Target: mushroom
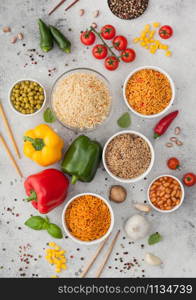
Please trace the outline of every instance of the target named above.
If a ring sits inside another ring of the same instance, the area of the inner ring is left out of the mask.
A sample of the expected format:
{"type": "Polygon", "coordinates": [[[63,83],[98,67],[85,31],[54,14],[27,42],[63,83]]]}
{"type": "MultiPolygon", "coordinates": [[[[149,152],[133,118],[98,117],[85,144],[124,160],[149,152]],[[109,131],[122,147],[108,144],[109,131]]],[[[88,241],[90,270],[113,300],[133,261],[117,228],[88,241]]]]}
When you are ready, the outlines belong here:
{"type": "Polygon", "coordinates": [[[122,186],[119,185],[115,185],[110,188],[109,197],[110,201],[117,202],[115,203],[120,203],[125,201],[127,196],[127,192],[125,188],[122,186]]]}

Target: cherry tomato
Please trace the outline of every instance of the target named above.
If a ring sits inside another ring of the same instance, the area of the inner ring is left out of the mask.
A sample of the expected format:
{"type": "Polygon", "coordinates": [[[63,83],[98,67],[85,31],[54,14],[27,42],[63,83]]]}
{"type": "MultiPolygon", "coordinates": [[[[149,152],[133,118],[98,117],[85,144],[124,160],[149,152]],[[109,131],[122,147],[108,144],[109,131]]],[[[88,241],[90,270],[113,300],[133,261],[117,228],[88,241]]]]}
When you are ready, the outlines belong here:
{"type": "Polygon", "coordinates": [[[125,62],[127,62],[125,63],[131,62],[135,60],[136,54],[134,50],[129,48],[125,49],[127,50],[122,51],[121,55],[121,59],[125,62]]]}
{"type": "Polygon", "coordinates": [[[106,25],[102,27],[101,30],[101,35],[104,39],[109,40],[113,38],[114,38],[114,37],[116,33],[116,32],[115,28],[111,25],[106,25]]]}
{"type": "Polygon", "coordinates": [[[186,173],[183,177],[183,181],[185,185],[189,186],[193,186],[196,182],[196,175],[192,173],[186,173]]]}
{"type": "Polygon", "coordinates": [[[96,36],[95,35],[92,31],[85,31],[81,33],[80,38],[81,42],[85,45],[92,45],[95,41],[96,36]]]}
{"type": "Polygon", "coordinates": [[[159,36],[163,39],[169,39],[173,34],[173,30],[169,25],[166,25],[162,26],[159,30],[159,36]]]}
{"type": "Polygon", "coordinates": [[[104,59],[107,55],[107,53],[108,51],[106,46],[99,44],[97,45],[95,45],[92,50],[92,52],[93,56],[97,59],[104,59]]]}
{"type": "Polygon", "coordinates": [[[169,159],[168,158],[167,164],[168,168],[174,170],[179,169],[180,165],[180,163],[178,159],[174,157],[173,157],[169,159]]]}
{"type": "Polygon", "coordinates": [[[119,64],[119,60],[114,56],[110,56],[106,58],[105,61],[105,65],[106,69],[110,70],[111,71],[112,71],[118,68],[119,64]]]}
{"type": "Polygon", "coordinates": [[[113,44],[114,48],[118,50],[118,51],[122,51],[126,49],[127,47],[127,39],[123,36],[116,36],[113,41],[113,44]]]}

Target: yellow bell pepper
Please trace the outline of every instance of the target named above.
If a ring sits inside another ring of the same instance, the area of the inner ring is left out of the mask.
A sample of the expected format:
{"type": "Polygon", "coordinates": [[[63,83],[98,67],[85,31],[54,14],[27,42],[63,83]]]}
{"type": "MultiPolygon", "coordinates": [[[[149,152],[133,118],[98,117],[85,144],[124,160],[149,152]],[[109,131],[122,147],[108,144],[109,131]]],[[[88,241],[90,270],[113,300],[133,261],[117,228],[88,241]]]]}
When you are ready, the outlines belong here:
{"type": "Polygon", "coordinates": [[[25,155],[26,156],[42,166],[48,166],[57,162],[62,158],[62,149],[64,144],[63,139],[56,134],[53,130],[52,128],[45,124],[41,124],[32,129],[27,131],[24,135],[24,146],[23,151],[25,155]]]}

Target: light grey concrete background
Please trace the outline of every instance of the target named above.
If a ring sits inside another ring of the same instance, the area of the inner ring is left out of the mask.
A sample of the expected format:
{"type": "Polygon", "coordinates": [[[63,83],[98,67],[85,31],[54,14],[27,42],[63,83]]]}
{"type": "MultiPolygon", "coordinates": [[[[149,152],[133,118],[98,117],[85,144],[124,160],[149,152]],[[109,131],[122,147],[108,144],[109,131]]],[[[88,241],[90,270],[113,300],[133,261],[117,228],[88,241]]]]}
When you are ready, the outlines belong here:
{"type": "MultiPolygon", "coordinates": [[[[119,130],[116,121],[121,114],[127,110],[123,100],[121,87],[125,78],[131,70],[137,67],[147,65],[153,65],[161,67],[167,71],[175,81],[177,93],[173,108],[180,110],[179,117],[163,137],[155,142],[152,139],[152,129],[157,120],[145,120],[132,115],[132,122],[131,129],[140,131],[152,140],[156,155],[156,160],[152,171],[147,179],[133,185],[125,185],[128,191],[128,198],[124,204],[112,204],[115,215],[115,223],[114,232],[121,227],[122,233],[103,273],[103,277],[140,277],[144,275],[148,277],[194,277],[196,273],[196,238],[195,225],[196,205],[195,188],[185,188],[186,196],[183,206],[176,212],[169,214],[162,214],[155,212],[147,216],[152,225],[152,232],[159,231],[164,237],[163,241],[153,246],[148,246],[146,239],[130,244],[128,238],[124,239],[123,224],[125,219],[136,212],[131,203],[136,202],[143,203],[146,199],[146,191],[149,184],[154,177],[165,173],[174,174],[181,178],[186,171],[194,171],[196,166],[195,149],[196,134],[195,125],[195,78],[196,62],[195,58],[196,48],[195,30],[196,24],[196,0],[150,0],[148,9],[145,14],[136,20],[124,21],[115,17],[108,8],[106,0],[82,0],[65,14],[65,4],[48,18],[47,13],[58,1],[38,0],[31,1],[23,0],[0,0],[0,97],[13,129],[22,154],[22,138],[24,131],[43,122],[42,114],[29,118],[17,116],[8,106],[8,90],[15,81],[22,78],[34,78],[38,80],[46,87],[48,95],[48,104],[52,85],[57,77],[62,73],[72,68],[79,67],[92,67],[106,76],[111,83],[114,94],[113,103],[114,112],[110,121],[107,126],[89,134],[104,144],[109,137],[119,130]],[[116,26],[117,32],[128,37],[130,46],[137,51],[137,59],[131,64],[121,64],[120,68],[113,73],[104,69],[102,63],[93,59],[90,51],[80,44],[79,37],[80,31],[85,29],[94,21],[100,26],[110,23],[116,26]],[[68,56],[56,48],[42,58],[35,56],[38,65],[31,64],[27,49],[36,48],[40,54],[37,21],[39,17],[43,18],[46,22],[58,26],[73,43],[72,53],[68,56]],[[164,53],[160,51],[154,55],[137,45],[132,44],[132,39],[139,35],[145,24],[155,22],[170,24],[174,29],[174,37],[168,41],[173,54],[170,58],[165,57],[164,53]],[[185,144],[181,147],[166,148],[165,144],[173,134],[174,127],[178,125],[182,128],[181,138],[185,144]],[[145,253],[149,251],[159,256],[163,261],[163,265],[159,267],[149,267],[143,260],[145,253]],[[181,160],[182,170],[175,173],[168,170],[166,166],[166,160],[172,156],[176,156],[181,160]],[[23,32],[25,37],[23,41],[19,41],[14,45],[10,43],[11,37],[19,32],[23,32]],[[123,269],[124,263],[133,261],[134,256],[138,260],[140,267],[134,266],[129,270],[123,269]],[[6,34],[2,32],[3,25],[12,27],[12,32],[6,34]],[[92,16],[92,12],[96,9],[100,9],[100,15],[96,20],[92,16]],[[85,8],[85,15],[80,18],[78,12],[80,8],[85,8]],[[51,77],[48,76],[48,69],[57,68],[51,77]],[[121,256],[123,263],[118,260],[121,256]],[[140,248],[143,243],[145,248],[140,248]],[[24,68],[25,63],[29,64],[24,68]]],[[[40,277],[49,277],[55,274],[53,266],[48,265],[44,258],[44,250],[46,243],[53,240],[46,232],[40,232],[32,231],[23,225],[25,220],[32,214],[38,214],[32,206],[22,201],[25,196],[22,182],[17,175],[1,146],[0,153],[0,277],[20,277],[24,272],[28,278],[36,274],[40,277]],[[20,261],[19,245],[23,246],[29,243],[32,247],[26,252],[35,256],[39,260],[29,259],[28,269],[25,269],[26,264],[20,261]],[[11,208],[11,212],[6,209],[11,208]]],[[[67,251],[67,270],[61,273],[59,277],[76,277],[98,246],[84,247],[76,244],[69,239],[55,241],[67,251]]],[[[109,177],[101,166],[93,182],[86,184],[78,182],[71,190],[69,197],[80,192],[95,192],[107,197],[109,187],[116,182],[109,177]]],[[[43,169],[23,156],[18,163],[26,176],[43,169]]],[[[74,133],[64,128],[56,122],[52,125],[65,140],[66,147],[71,139],[75,137],[74,133]]],[[[63,205],[48,214],[52,221],[60,225],[63,205]]],[[[88,275],[93,277],[103,255],[101,255],[88,275]]],[[[0,119],[0,130],[11,148],[10,142],[0,119]]]]}

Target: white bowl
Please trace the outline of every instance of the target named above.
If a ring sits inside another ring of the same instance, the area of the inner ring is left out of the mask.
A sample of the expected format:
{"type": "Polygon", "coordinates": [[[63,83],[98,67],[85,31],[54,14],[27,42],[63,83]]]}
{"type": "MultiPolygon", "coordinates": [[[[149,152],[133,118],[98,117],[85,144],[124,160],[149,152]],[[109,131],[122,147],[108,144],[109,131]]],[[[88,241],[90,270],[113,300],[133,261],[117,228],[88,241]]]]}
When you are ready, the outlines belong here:
{"type": "Polygon", "coordinates": [[[142,179],[148,175],[152,168],[154,163],[155,155],[153,147],[150,141],[142,134],[138,132],[130,130],[124,130],[115,134],[109,138],[105,145],[103,149],[102,159],[104,167],[109,175],[114,179],[122,183],[133,183],[137,182],[142,179]],[[150,148],[151,152],[151,160],[150,164],[148,168],[144,173],[137,177],[130,179],[125,179],[115,176],[108,168],[105,159],[105,155],[106,149],[111,140],[115,138],[117,136],[123,134],[133,134],[138,136],[144,139],[148,144],[150,148]]]}
{"type": "Polygon", "coordinates": [[[175,86],[173,81],[169,74],[162,69],[158,67],[154,66],[143,66],[138,68],[137,68],[130,72],[128,76],[127,76],[123,86],[123,94],[124,100],[128,108],[135,114],[140,117],[149,119],[162,116],[165,112],[169,110],[172,105],[175,98],[175,86]],[[158,71],[166,76],[170,83],[172,91],[172,97],[167,107],[159,113],[151,115],[145,115],[138,112],[131,107],[126,97],[126,87],[129,79],[137,72],[144,69],[151,69],[157,71],[158,71]]]}
{"type": "Polygon", "coordinates": [[[113,211],[110,204],[109,205],[108,201],[101,196],[97,194],[93,193],[82,193],[80,194],[79,194],[70,199],[66,204],[63,210],[62,217],[62,221],[63,227],[67,235],[74,241],[80,244],[89,246],[90,245],[98,244],[99,243],[106,239],[110,234],[112,232],[114,224],[114,216],[113,211]],[[72,235],[67,227],[65,220],[65,214],[67,209],[71,202],[72,202],[77,198],[85,195],[91,195],[101,199],[107,206],[109,209],[111,216],[111,223],[109,228],[106,234],[100,238],[92,241],[86,242],[88,241],[83,241],[77,238],[72,235]]]}
{"type": "Polygon", "coordinates": [[[165,174],[161,175],[155,178],[151,183],[148,188],[147,195],[148,201],[153,208],[157,211],[163,213],[168,213],[172,212],[176,210],[182,205],[184,199],[185,191],[184,193],[184,188],[181,182],[177,177],[176,177],[172,175],[165,174]],[[149,194],[150,190],[151,187],[154,182],[158,179],[162,177],[164,177],[165,176],[170,177],[176,180],[179,184],[181,188],[182,193],[181,202],[172,209],[170,210],[162,210],[153,205],[153,203],[151,202],[149,194]]]}
{"type": "Polygon", "coordinates": [[[29,79],[21,79],[17,81],[13,84],[9,90],[8,97],[8,101],[11,108],[14,112],[21,116],[27,117],[36,115],[37,114],[43,109],[46,103],[46,91],[42,84],[36,80],[35,79],[31,79],[27,78],[29,79]],[[32,81],[37,83],[43,88],[44,94],[44,100],[42,105],[40,109],[33,113],[29,114],[24,114],[16,110],[12,104],[11,99],[11,92],[14,86],[19,83],[23,81],[32,81]]]}

